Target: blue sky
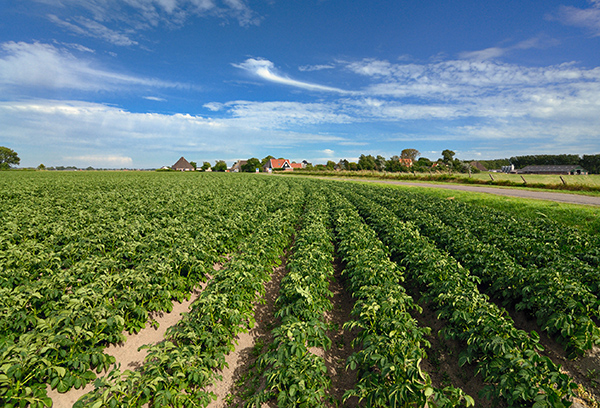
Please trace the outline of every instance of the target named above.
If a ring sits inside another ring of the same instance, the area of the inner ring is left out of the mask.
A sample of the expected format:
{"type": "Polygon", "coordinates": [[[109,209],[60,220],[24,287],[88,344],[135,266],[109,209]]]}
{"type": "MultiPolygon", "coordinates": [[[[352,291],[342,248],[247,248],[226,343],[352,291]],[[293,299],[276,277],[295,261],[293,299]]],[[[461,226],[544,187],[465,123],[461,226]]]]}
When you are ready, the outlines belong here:
{"type": "Polygon", "coordinates": [[[199,162],[223,159],[228,162],[267,155],[321,163],[343,159],[356,160],[362,153],[392,157],[406,148],[417,148],[423,156],[436,160],[444,149],[454,150],[460,159],[490,159],[529,154],[600,154],[600,1],[408,1],[302,0],[0,0],[0,144],[18,151],[22,167],[68,165],[116,168],[147,168],[173,164],[181,156],[199,162]]]}

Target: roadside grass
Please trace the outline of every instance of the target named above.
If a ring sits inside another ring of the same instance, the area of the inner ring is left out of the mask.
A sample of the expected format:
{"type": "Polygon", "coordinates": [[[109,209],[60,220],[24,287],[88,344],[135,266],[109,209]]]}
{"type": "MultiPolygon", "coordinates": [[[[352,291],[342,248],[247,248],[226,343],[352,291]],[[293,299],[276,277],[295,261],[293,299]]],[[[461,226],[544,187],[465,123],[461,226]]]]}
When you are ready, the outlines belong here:
{"type": "Polygon", "coordinates": [[[415,189],[424,194],[444,199],[452,199],[475,205],[479,205],[488,207],[512,214],[516,217],[532,219],[548,219],[567,226],[573,227],[593,235],[598,235],[600,230],[600,207],[587,206],[539,200],[500,196],[490,194],[412,186],[384,185],[389,188],[415,189]]]}
{"type": "Polygon", "coordinates": [[[382,180],[393,180],[424,183],[445,183],[474,185],[486,185],[505,188],[522,188],[540,191],[559,191],[565,193],[600,196],[600,175],[577,176],[559,175],[525,175],[483,172],[479,173],[474,173],[470,176],[462,173],[390,173],[374,171],[317,171],[301,170],[287,173],[286,175],[329,177],[336,178],[382,180]]]}

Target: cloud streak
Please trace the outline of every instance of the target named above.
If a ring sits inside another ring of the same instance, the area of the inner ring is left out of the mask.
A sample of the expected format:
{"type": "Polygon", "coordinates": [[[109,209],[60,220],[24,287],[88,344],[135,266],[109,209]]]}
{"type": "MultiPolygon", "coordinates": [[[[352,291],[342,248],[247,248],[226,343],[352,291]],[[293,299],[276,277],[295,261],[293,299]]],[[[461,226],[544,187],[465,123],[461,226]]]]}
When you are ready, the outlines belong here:
{"type": "Polygon", "coordinates": [[[326,86],[292,79],[284,75],[278,73],[273,63],[270,60],[250,58],[244,62],[239,64],[231,64],[235,67],[246,71],[266,81],[311,91],[322,92],[330,92],[342,94],[350,94],[353,93],[339,88],[326,86]]]}
{"type": "Polygon", "coordinates": [[[86,91],[110,91],[120,89],[124,86],[139,86],[161,88],[190,88],[189,85],[152,78],[148,78],[131,75],[100,68],[98,62],[90,58],[79,58],[66,49],[57,47],[49,44],[16,42],[7,42],[0,45],[0,89],[7,93],[18,93],[22,96],[25,91],[27,95],[36,94],[42,90],[62,89],[86,91]]]}
{"type": "Polygon", "coordinates": [[[590,6],[591,7],[582,9],[570,6],[562,6],[559,10],[556,16],[549,18],[559,20],[562,24],[572,26],[588,29],[593,36],[600,36],[600,1],[596,0],[589,0],[590,6]]]}

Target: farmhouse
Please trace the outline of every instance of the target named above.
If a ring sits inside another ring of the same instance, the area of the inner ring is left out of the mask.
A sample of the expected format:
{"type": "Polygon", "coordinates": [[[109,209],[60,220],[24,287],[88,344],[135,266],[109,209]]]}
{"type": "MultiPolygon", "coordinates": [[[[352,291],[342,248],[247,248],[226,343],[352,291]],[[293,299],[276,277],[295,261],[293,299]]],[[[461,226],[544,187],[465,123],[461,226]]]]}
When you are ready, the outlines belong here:
{"type": "Polygon", "coordinates": [[[401,165],[404,166],[408,167],[412,167],[413,165],[413,160],[410,158],[400,158],[399,160],[401,165]]]}
{"type": "Polygon", "coordinates": [[[273,169],[280,169],[292,171],[293,169],[292,165],[288,159],[271,159],[263,166],[263,170],[266,172],[272,172],[273,169]]]}
{"type": "Polygon", "coordinates": [[[240,172],[242,171],[242,167],[249,161],[245,160],[238,160],[237,162],[233,164],[229,171],[232,172],[240,172]]]}
{"type": "Polygon", "coordinates": [[[174,170],[183,171],[194,171],[194,167],[182,156],[171,168],[174,170]]]}
{"type": "Polygon", "coordinates": [[[587,175],[589,172],[579,165],[531,165],[517,171],[521,174],[546,174],[569,175],[587,175]]]}

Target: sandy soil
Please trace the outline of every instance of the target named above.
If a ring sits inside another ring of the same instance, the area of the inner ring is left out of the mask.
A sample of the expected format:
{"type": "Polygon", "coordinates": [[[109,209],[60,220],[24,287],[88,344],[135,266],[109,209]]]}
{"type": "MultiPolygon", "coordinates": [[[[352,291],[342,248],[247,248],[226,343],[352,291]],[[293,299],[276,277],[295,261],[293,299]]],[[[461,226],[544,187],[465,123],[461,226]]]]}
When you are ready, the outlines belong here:
{"type": "MultiPolygon", "coordinates": [[[[285,258],[281,265],[273,270],[272,279],[265,286],[264,303],[257,303],[255,316],[256,324],[248,333],[242,333],[238,336],[236,349],[227,356],[226,360],[229,366],[220,373],[223,379],[206,390],[217,394],[217,400],[211,403],[207,408],[242,407],[244,398],[250,390],[264,388],[264,382],[258,376],[254,367],[258,356],[266,350],[265,345],[271,344],[273,339],[271,331],[276,323],[273,316],[275,311],[275,301],[278,295],[281,280],[285,274],[285,258]]],[[[263,407],[277,406],[268,404],[263,407]]]]}
{"type": "Polygon", "coordinates": [[[341,275],[342,265],[336,260],[334,266],[335,270],[334,277],[330,282],[329,290],[333,293],[332,304],[332,310],[325,315],[326,321],[334,327],[326,334],[332,340],[332,346],[330,350],[324,351],[323,355],[329,376],[332,380],[332,386],[329,395],[339,402],[339,406],[351,408],[359,406],[356,398],[349,399],[345,404],[341,403],[343,395],[346,390],[354,388],[357,380],[357,374],[356,370],[347,370],[345,366],[348,358],[355,350],[351,344],[352,340],[356,337],[356,333],[345,330],[342,327],[344,323],[352,319],[351,313],[354,303],[354,299],[343,289],[343,279],[341,275]]]}
{"type": "MultiPolygon", "coordinates": [[[[147,353],[146,349],[137,351],[143,345],[147,345],[156,344],[164,340],[164,336],[167,329],[176,324],[182,318],[181,314],[190,310],[190,306],[197,298],[205,284],[201,284],[192,294],[188,300],[181,303],[174,302],[172,311],[168,313],[159,313],[152,316],[159,324],[158,328],[154,328],[149,325],[136,334],[125,333],[126,341],[122,343],[108,346],[105,350],[105,354],[114,356],[116,360],[116,364],[121,364],[121,370],[130,369],[138,369],[142,364],[147,353]]],[[[93,382],[81,389],[72,389],[65,393],[60,393],[47,387],[48,396],[53,400],[53,408],[71,408],[76,401],[82,396],[87,393],[94,390],[93,382]]],[[[220,269],[221,265],[215,264],[215,270],[220,269]]]]}

